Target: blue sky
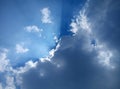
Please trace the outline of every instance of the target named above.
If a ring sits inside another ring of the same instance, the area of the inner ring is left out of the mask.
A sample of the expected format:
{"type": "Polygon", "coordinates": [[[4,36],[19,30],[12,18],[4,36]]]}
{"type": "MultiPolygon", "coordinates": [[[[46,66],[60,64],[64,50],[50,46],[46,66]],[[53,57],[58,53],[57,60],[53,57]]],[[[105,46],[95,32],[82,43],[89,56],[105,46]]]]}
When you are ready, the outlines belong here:
{"type": "Polygon", "coordinates": [[[12,0],[14,1],[1,1],[1,13],[2,13],[0,17],[1,21],[0,27],[1,31],[0,32],[1,34],[0,38],[1,42],[0,45],[1,47],[10,49],[8,55],[9,53],[9,58],[10,58],[13,65],[17,63],[19,63],[18,64],[22,62],[23,63],[29,60],[30,59],[38,59],[47,55],[49,50],[56,45],[56,43],[54,39],[53,39],[55,35],[58,38],[60,34],[60,29],[61,7],[60,2],[53,1],[53,3],[52,3],[48,1],[32,1],[30,2],[26,0],[26,1],[19,1],[12,0]],[[43,16],[41,10],[45,9],[46,7],[50,12],[50,23],[44,22],[46,23],[42,22],[42,20],[43,16]],[[28,50],[30,51],[24,52],[26,54],[20,53],[21,54],[15,52],[15,47],[17,44],[22,47],[25,46],[24,48],[24,50],[26,46],[28,50]],[[32,29],[38,28],[41,31],[28,31],[26,30],[28,26],[32,29]],[[54,7],[53,8],[52,4],[55,3],[54,7]],[[23,61],[21,60],[22,58],[23,60],[23,61]],[[4,39],[7,38],[9,39],[4,39]],[[19,60],[20,58],[20,62],[19,60]],[[46,3],[47,2],[49,3],[46,3]],[[13,58],[15,59],[12,59],[13,58]]]}
{"type": "Polygon", "coordinates": [[[0,89],[99,89],[97,88],[104,89],[120,89],[120,84],[119,86],[120,80],[119,76],[120,74],[120,39],[119,41],[120,35],[120,24],[119,17],[120,7],[119,9],[120,1],[118,0],[116,2],[113,0],[51,0],[0,0],[0,89]]]}

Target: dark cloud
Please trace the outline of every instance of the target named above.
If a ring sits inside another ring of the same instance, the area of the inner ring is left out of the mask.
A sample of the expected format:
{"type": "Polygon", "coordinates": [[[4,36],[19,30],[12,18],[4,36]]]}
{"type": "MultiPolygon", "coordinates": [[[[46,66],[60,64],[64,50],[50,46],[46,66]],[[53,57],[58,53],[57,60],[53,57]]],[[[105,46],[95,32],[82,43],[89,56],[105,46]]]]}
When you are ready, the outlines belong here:
{"type": "Polygon", "coordinates": [[[62,68],[58,68],[54,65],[48,62],[49,63],[40,63],[37,67],[36,69],[32,69],[24,74],[23,75],[23,89],[61,89],[81,89],[79,88],[86,89],[96,89],[100,88],[101,89],[119,89],[119,87],[120,87],[116,78],[116,76],[118,77],[118,75],[117,75],[114,74],[118,72],[108,70],[98,65],[97,64],[94,60],[95,53],[87,53],[81,49],[80,45],[81,39],[76,39],[72,37],[64,37],[62,40],[60,50],[57,51],[52,61],[57,62],[55,63],[63,62],[63,66],[60,67],[62,68]],[[41,71],[39,70],[44,70],[45,72],[45,76],[41,77],[39,72],[41,71]],[[64,47],[64,45],[68,45],[68,44],[73,46],[64,47]]]}
{"type": "Polygon", "coordinates": [[[118,0],[116,0],[116,2],[113,0],[96,0],[98,1],[94,0],[91,0],[89,4],[89,7],[87,13],[89,18],[92,23],[93,27],[93,29],[95,33],[99,39],[106,43],[108,43],[108,47],[109,46],[115,49],[120,49],[120,40],[119,42],[120,34],[119,36],[120,30],[120,22],[119,18],[120,14],[119,11],[120,13],[120,7],[119,9],[120,1],[118,0]]]}
{"type": "MultiPolygon", "coordinates": [[[[22,75],[23,80],[23,84],[22,85],[23,89],[120,89],[120,84],[119,86],[120,80],[119,76],[120,74],[120,69],[119,71],[120,65],[119,67],[120,61],[118,60],[117,59],[116,68],[116,69],[111,70],[107,69],[99,64],[97,61],[96,56],[96,51],[89,52],[85,50],[82,49],[82,48],[86,41],[84,37],[79,37],[78,35],[76,36],[65,36],[61,38],[60,48],[58,50],[52,60],[53,63],[47,62],[43,63],[39,63],[37,67],[26,72],[22,75]],[[60,64],[58,63],[62,63],[61,67],[58,68],[55,64],[60,64]],[[43,73],[43,75],[40,74],[43,73]]],[[[100,40],[101,41],[107,43],[111,48],[120,49],[119,44],[120,46],[119,35],[120,32],[119,27],[119,14],[117,14],[120,9],[118,9],[118,5],[119,1],[117,1],[118,3],[115,2],[111,0],[110,2],[105,0],[101,1],[102,0],[92,0],[90,3],[88,11],[89,19],[90,17],[91,22],[95,24],[93,27],[97,36],[100,40]]],[[[120,56],[118,55],[116,54],[116,56],[120,56]]]]}

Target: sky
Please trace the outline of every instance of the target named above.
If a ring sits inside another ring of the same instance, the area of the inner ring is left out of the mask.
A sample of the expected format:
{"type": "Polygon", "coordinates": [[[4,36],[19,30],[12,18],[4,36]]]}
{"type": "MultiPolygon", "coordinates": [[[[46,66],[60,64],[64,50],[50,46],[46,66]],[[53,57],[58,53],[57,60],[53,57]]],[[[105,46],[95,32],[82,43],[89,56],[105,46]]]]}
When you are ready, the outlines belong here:
{"type": "Polygon", "coordinates": [[[0,89],[120,89],[120,38],[120,22],[119,18],[120,14],[120,0],[113,1],[115,0],[0,0],[0,89]]]}

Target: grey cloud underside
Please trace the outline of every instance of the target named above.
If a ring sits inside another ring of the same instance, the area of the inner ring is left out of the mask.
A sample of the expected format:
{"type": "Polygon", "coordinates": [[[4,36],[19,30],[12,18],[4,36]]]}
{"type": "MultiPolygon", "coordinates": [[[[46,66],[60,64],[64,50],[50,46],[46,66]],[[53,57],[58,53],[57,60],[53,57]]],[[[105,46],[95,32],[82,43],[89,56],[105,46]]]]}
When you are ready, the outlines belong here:
{"type": "Polygon", "coordinates": [[[59,64],[61,61],[64,65],[57,69],[58,68],[48,62],[44,63],[38,65],[36,69],[32,69],[24,74],[23,75],[23,87],[25,87],[25,89],[34,89],[32,88],[39,89],[43,88],[46,89],[51,89],[49,88],[56,89],[82,89],[80,88],[87,89],[98,89],[98,87],[101,89],[119,89],[119,82],[120,82],[118,77],[119,77],[118,73],[120,72],[118,69],[111,71],[107,70],[100,66],[95,63],[93,59],[95,57],[96,53],[87,53],[81,49],[80,45],[79,43],[83,40],[71,37],[64,37],[62,40],[60,49],[57,51],[52,61],[59,64]],[[46,75],[44,77],[40,77],[40,70],[44,70],[46,75]],[[67,47],[64,46],[67,45],[67,47]]]}
{"type": "Polygon", "coordinates": [[[84,36],[66,36],[62,37],[60,43],[60,47],[57,51],[52,59],[52,63],[48,62],[44,62],[44,63],[39,62],[39,63],[36,68],[32,68],[28,71],[22,74],[21,76],[23,80],[22,81],[22,86],[21,84],[22,89],[120,89],[120,76],[119,78],[120,72],[120,56],[119,58],[120,50],[120,42],[119,40],[120,36],[120,32],[119,28],[120,24],[119,19],[118,19],[120,15],[119,14],[120,10],[119,6],[120,4],[119,0],[115,1],[111,0],[91,0],[89,3],[89,8],[87,9],[87,13],[89,20],[95,25],[93,25],[92,29],[96,36],[94,37],[98,37],[99,40],[104,43],[105,42],[110,49],[115,49],[119,52],[113,56],[116,56],[115,62],[116,68],[113,70],[108,70],[98,64],[96,60],[95,60],[97,53],[96,51],[89,52],[85,50],[83,50],[82,46],[86,44],[86,39],[84,39],[84,36]],[[62,66],[58,68],[57,68],[54,64],[59,64],[62,66]]]}

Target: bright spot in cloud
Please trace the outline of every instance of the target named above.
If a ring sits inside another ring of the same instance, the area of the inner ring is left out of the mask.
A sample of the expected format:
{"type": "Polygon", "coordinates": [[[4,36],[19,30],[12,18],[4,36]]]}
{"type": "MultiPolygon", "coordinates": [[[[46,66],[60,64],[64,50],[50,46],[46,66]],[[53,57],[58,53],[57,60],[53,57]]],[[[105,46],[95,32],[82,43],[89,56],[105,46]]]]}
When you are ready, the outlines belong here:
{"type": "Polygon", "coordinates": [[[44,73],[42,72],[40,72],[40,76],[43,77],[44,75],[44,73]]]}
{"type": "Polygon", "coordinates": [[[98,52],[98,57],[100,60],[99,61],[101,64],[110,68],[115,68],[111,63],[111,59],[113,56],[112,52],[107,50],[108,51],[100,50],[98,52]]]}

